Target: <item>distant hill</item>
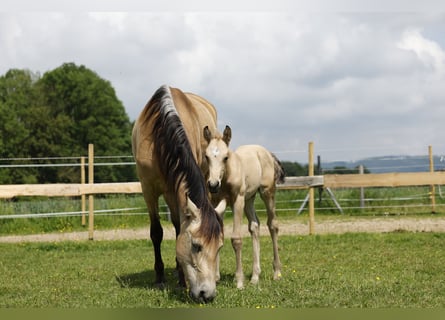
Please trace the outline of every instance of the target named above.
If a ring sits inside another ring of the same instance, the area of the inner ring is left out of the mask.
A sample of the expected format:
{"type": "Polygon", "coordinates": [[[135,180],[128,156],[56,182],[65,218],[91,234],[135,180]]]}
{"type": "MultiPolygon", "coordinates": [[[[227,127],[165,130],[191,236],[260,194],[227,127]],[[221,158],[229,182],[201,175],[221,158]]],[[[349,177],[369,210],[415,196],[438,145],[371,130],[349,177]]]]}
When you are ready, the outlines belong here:
{"type": "MultiPolygon", "coordinates": [[[[404,172],[416,172],[429,171],[429,160],[428,156],[388,156],[372,157],[350,162],[346,161],[322,162],[321,165],[324,170],[332,169],[336,167],[345,167],[349,169],[353,169],[360,165],[364,166],[372,173],[404,172]]],[[[445,170],[445,158],[438,156],[433,156],[435,171],[441,171],[445,170]]]]}

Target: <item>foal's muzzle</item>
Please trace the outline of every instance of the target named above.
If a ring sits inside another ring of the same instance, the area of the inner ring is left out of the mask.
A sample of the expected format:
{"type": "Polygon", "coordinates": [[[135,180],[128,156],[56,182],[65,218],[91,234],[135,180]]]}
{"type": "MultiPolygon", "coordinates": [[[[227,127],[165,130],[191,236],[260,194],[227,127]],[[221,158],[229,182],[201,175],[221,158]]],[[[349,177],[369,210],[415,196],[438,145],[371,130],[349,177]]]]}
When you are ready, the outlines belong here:
{"type": "Polygon", "coordinates": [[[210,192],[213,193],[218,193],[219,190],[221,185],[219,181],[214,182],[208,181],[208,187],[210,192]]]}

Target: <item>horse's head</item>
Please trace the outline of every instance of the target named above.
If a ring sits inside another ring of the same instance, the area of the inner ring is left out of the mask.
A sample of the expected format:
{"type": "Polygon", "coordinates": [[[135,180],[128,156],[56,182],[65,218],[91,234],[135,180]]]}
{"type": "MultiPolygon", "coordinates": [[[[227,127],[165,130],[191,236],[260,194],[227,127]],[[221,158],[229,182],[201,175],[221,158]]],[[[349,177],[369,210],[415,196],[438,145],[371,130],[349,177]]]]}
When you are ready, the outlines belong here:
{"type": "MultiPolygon", "coordinates": [[[[219,225],[208,226],[204,228],[204,216],[200,209],[187,197],[187,203],[185,219],[181,222],[181,229],[176,242],[176,256],[184,272],[185,278],[188,283],[190,296],[195,300],[201,302],[208,302],[213,300],[216,295],[216,282],[219,278],[218,253],[223,244],[223,235],[222,224],[218,224],[220,220],[212,222],[219,225]],[[210,236],[206,233],[215,228],[219,228],[219,232],[215,232],[210,236]]],[[[224,211],[226,206],[226,202],[224,199],[215,209],[212,208],[220,217],[224,211]]]]}
{"type": "Polygon", "coordinates": [[[231,128],[227,125],[223,133],[223,137],[219,137],[215,138],[211,136],[210,130],[206,126],[204,129],[204,136],[208,143],[205,153],[205,155],[209,168],[207,180],[207,184],[210,192],[216,194],[221,186],[221,182],[224,176],[226,169],[226,164],[230,154],[229,145],[231,138],[231,128]]]}

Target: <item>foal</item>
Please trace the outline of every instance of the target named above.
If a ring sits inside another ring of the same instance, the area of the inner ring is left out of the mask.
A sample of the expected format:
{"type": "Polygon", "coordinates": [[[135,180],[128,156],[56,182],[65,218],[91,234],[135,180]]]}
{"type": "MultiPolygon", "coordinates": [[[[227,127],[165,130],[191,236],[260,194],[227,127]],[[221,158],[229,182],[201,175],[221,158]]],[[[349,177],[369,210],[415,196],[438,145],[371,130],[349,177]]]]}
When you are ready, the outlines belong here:
{"type": "Polygon", "coordinates": [[[278,226],[275,211],[275,199],[276,183],[284,183],[284,170],[279,161],[274,155],[263,147],[258,145],[248,145],[240,146],[234,153],[228,148],[231,137],[231,128],[227,125],[221,137],[213,137],[208,127],[204,127],[204,136],[208,143],[205,154],[209,169],[206,179],[208,188],[211,193],[211,197],[214,204],[226,199],[230,205],[234,215],[233,234],[231,240],[236,256],[236,276],[237,288],[244,288],[244,277],[241,258],[242,242],[241,234],[242,216],[244,211],[248,220],[249,231],[251,235],[253,244],[253,270],[251,280],[251,284],[257,284],[261,272],[260,263],[259,220],[254,207],[254,202],[257,191],[265,204],[267,211],[267,223],[273,243],[273,268],[275,281],[281,277],[281,264],[278,252],[278,226]]]}

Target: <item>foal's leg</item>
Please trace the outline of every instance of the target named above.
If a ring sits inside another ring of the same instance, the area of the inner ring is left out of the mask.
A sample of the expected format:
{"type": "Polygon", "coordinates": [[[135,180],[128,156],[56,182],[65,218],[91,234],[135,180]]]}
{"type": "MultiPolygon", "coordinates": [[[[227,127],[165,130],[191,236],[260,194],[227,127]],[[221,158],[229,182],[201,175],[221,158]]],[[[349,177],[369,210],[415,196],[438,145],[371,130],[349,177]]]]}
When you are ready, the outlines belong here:
{"type": "Polygon", "coordinates": [[[278,223],[276,219],[275,206],[275,191],[273,187],[269,189],[265,189],[261,191],[260,195],[266,206],[268,218],[267,221],[268,228],[272,239],[274,260],[273,261],[273,266],[274,274],[273,279],[277,280],[281,278],[281,264],[279,256],[278,247],[278,223]]]}
{"type": "Polygon", "coordinates": [[[236,262],[236,266],[235,277],[238,289],[242,289],[244,286],[244,275],[242,265],[242,244],[241,229],[243,213],[244,203],[244,196],[238,195],[232,207],[234,217],[232,238],[231,239],[232,246],[235,252],[236,262]]]}
{"type": "Polygon", "coordinates": [[[257,284],[259,280],[260,272],[261,274],[260,259],[260,242],[259,238],[260,228],[260,222],[254,208],[254,204],[255,196],[254,196],[247,200],[246,199],[245,207],[245,211],[248,221],[249,231],[251,235],[253,248],[253,262],[251,282],[253,284],[257,284]]]}

